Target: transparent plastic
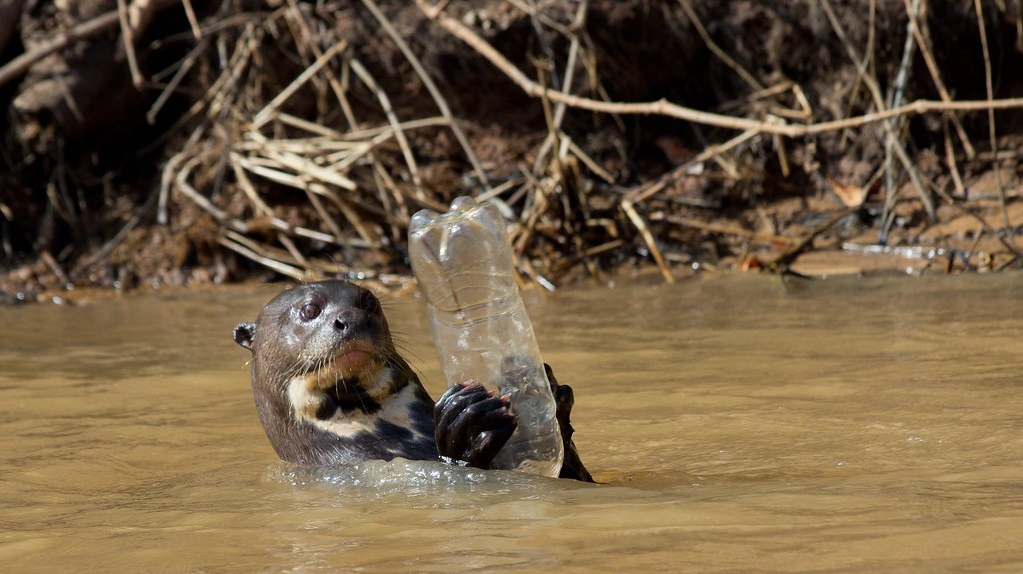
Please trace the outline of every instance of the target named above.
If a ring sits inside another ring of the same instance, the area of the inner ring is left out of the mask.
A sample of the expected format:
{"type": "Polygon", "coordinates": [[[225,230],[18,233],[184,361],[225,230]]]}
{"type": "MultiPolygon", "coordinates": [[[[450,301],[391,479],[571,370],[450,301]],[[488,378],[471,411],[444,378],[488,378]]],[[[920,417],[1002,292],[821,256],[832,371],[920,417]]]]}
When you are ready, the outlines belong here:
{"type": "Polygon", "coordinates": [[[510,395],[512,411],[519,417],[518,428],[494,461],[495,468],[513,470],[554,477],[560,472],[564,452],[556,415],[556,408],[537,343],[515,279],[511,251],[503,220],[494,205],[480,205],[471,197],[459,197],[452,204],[449,212],[442,214],[427,210],[414,214],[409,230],[410,255],[413,271],[425,296],[435,344],[445,380],[449,386],[474,379],[497,393],[510,395]]]}

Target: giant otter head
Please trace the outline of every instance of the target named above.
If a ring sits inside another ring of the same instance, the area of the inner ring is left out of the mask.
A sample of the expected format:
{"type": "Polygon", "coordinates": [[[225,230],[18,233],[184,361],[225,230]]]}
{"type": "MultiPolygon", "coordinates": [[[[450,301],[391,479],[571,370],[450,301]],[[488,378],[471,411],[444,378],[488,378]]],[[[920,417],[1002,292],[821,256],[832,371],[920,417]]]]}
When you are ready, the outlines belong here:
{"type": "MultiPolygon", "coordinates": [[[[270,301],[260,313],[255,323],[241,323],[234,330],[234,341],[252,352],[252,383],[257,410],[268,437],[281,459],[293,462],[312,464],[345,458],[345,452],[358,449],[383,432],[382,421],[397,419],[402,427],[418,401],[432,406],[416,376],[396,351],[379,301],[369,290],[345,281],[324,281],[301,284],[283,292],[270,301]],[[403,405],[394,406],[394,397],[401,392],[403,405]],[[408,385],[416,388],[402,392],[408,385]],[[397,410],[389,416],[386,409],[397,410]]],[[[419,426],[432,435],[432,419],[419,426]]],[[[363,455],[356,453],[348,458],[358,458],[363,455]]]]}

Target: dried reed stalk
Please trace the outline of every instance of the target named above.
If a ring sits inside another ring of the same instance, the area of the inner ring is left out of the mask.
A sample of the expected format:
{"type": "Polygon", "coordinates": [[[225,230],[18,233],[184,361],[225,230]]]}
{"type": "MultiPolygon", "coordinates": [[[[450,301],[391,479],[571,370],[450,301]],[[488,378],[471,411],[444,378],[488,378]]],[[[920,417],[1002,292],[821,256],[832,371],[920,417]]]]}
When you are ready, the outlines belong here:
{"type": "MultiPolygon", "coordinates": [[[[765,235],[729,226],[695,225],[692,218],[664,214],[658,205],[708,206],[670,189],[705,164],[716,162],[722,179],[740,180],[743,176],[737,149],[772,141],[783,171],[791,169],[785,139],[878,125],[881,141],[890,148],[929,214],[935,214],[929,192],[899,140],[902,122],[916,114],[942,113],[968,156],[974,153],[955,112],[1023,108],[1023,98],[994,99],[990,91],[985,101],[954,101],[941,82],[921,15],[926,5],[904,0],[909,18],[907,48],[920,50],[941,100],[886,104],[877,78],[866,72],[873,51],[861,55],[843,30],[828,1],[821,3],[843,48],[861,72],[859,80],[870,94],[873,112],[825,121],[814,121],[814,110],[803,89],[792,81],[767,86],[712,40],[689,0],[677,0],[710,50],[750,87],[753,93],[726,109],[756,109],[758,118],[707,112],[667,102],[620,102],[578,96],[578,72],[588,70],[591,92],[602,93],[585,27],[588,2],[579,2],[570,24],[559,23],[539,12],[535,3],[508,0],[510,5],[529,14],[539,34],[560,35],[569,46],[561,63],[550,52],[541,67],[563,77],[561,82],[530,78],[470,27],[424,0],[414,2],[424,16],[472,49],[543,107],[548,126],[531,166],[493,188],[465,130],[435,80],[376,0],[360,1],[407,62],[440,111],[432,117],[400,117],[382,83],[346,43],[293,0],[260,19],[216,27],[196,20],[189,0],[181,0],[198,46],[179,65],[164,91],[168,94],[202,64],[214,47],[219,50],[214,83],[181,120],[198,124],[185,146],[167,162],[157,209],[161,221],[168,221],[168,195],[178,193],[225,228],[220,244],[247,259],[297,280],[336,274],[396,281],[400,276],[379,270],[403,269],[405,232],[412,212],[422,207],[443,211],[447,197],[426,189],[411,135],[419,129],[450,130],[482,186],[477,195],[497,204],[516,224],[512,233],[518,266],[537,282],[550,286],[569,269],[581,263],[595,274],[592,258],[631,245],[643,246],[667,282],[675,280],[670,263],[680,257],[665,251],[665,238],[680,227],[791,246],[775,263],[781,268],[812,245],[812,238],[833,227],[846,213],[835,216],[808,237],[787,239],[777,234],[765,235]],[[740,132],[723,143],[708,142],[705,149],[661,177],[627,188],[564,130],[562,121],[570,108],[606,114],[657,115],[740,132]],[[267,94],[258,81],[267,58],[258,48],[270,39],[294,48],[304,67],[276,93],[267,94]],[[344,121],[326,124],[323,115],[297,118],[288,107],[291,100],[311,91],[323,108],[338,110],[344,121]],[[592,180],[602,182],[616,218],[591,215],[592,180]],[[229,202],[214,182],[222,181],[227,173],[241,201],[229,202]],[[372,104],[374,121],[359,117],[356,111],[372,104]],[[582,239],[586,230],[606,230],[591,241],[582,239]],[[308,207],[298,215],[296,201],[308,207]]],[[[962,189],[951,136],[946,136],[946,157],[958,189],[962,189]]],[[[901,67],[908,72],[910,57],[905,56],[901,67]]]]}

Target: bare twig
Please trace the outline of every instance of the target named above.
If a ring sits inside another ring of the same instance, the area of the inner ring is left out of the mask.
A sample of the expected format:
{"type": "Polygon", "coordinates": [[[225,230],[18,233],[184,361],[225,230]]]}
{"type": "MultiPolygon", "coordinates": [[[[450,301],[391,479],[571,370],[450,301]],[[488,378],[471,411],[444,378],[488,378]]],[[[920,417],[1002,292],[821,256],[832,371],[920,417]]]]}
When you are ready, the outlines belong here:
{"type": "MultiPolygon", "coordinates": [[[[888,136],[885,140],[885,183],[886,195],[882,218],[882,227],[879,241],[882,245],[887,243],[887,236],[894,218],[894,207],[897,194],[894,183],[894,172],[891,164],[893,149],[896,145],[895,137],[890,137],[899,131],[898,118],[894,118],[885,124],[888,136]]],[[[909,32],[912,28],[912,18],[907,25],[907,30],[901,62],[894,81],[894,90],[890,107],[897,107],[901,105],[906,83],[909,77],[911,60],[916,46],[916,36],[909,32]]],[[[912,4],[908,9],[914,14],[918,13],[920,0],[911,0],[912,4]]],[[[934,220],[933,208],[928,211],[934,220]]],[[[910,176],[915,177],[915,171],[909,171],[910,176]]]]}
{"type": "MultiPolygon", "coordinates": [[[[936,213],[931,199],[926,189],[921,182],[914,166],[897,137],[895,128],[889,122],[883,122],[882,126],[885,134],[884,142],[887,150],[891,150],[895,152],[915,189],[931,221],[936,221],[936,213]]],[[[856,62],[861,60],[856,49],[846,35],[841,23],[830,4],[830,0],[821,0],[821,5],[836,35],[842,43],[851,61],[856,62]]],[[[895,109],[900,109],[900,107],[887,107],[876,79],[869,75],[864,75],[862,79],[870,92],[874,105],[878,110],[895,109]]],[[[885,210],[882,220],[886,222],[894,203],[896,191],[889,180],[885,210]]],[[[887,240],[887,224],[883,223],[879,241],[883,243],[887,240]]],[[[895,118],[901,116],[891,116],[895,118]]]]}
{"type": "Polygon", "coordinates": [[[466,156],[484,187],[489,188],[489,182],[485,172],[463,131],[454,117],[447,102],[434,82],[411,49],[373,0],[363,0],[363,3],[378,21],[382,27],[406,58],[429,92],[442,115],[463,149],[466,156]]]}
{"type": "Polygon", "coordinates": [[[271,216],[274,212],[260,197],[254,186],[245,171],[243,164],[244,160],[239,154],[232,152],[229,156],[232,169],[239,186],[252,204],[254,212],[260,216],[271,216]]]}
{"type": "Polygon", "coordinates": [[[948,126],[948,115],[943,116],[945,159],[950,172],[957,195],[964,198],[967,194],[962,180],[956,159],[956,155],[948,126]]]}
{"type": "Polygon", "coordinates": [[[194,38],[198,41],[202,40],[203,36],[202,30],[200,26],[192,5],[191,0],[180,0],[191,28],[194,38]]]}
{"type": "MultiPolygon", "coordinates": [[[[205,111],[208,117],[215,117],[217,108],[227,93],[231,92],[237,85],[247,64],[258,47],[256,27],[251,22],[247,22],[240,36],[235,43],[235,49],[220,74],[204,95],[195,102],[191,106],[172,127],[167,130],[148,147],[151,148],[162,143],[181,126],[185,125],[205,111]]],[[[194,142],[201,135],[203,127],[199,126],[193,133],[189,141],[194,142]]]]}
{"type": "Polygon", "coordinates": [[[641,202],[658,193],[684,175],[695,166],[736,147],[758,135],[757,130],[748,130],[722,144],[711,145],[691,159],[655,180],[642,186],[636,188],[629,192],[629,200],[636,202],[641,202]]]}
{"type": "Polygon", "coordinates": [[[837,213],[832,216],[794,244],[787,249],[780,255],[771,261],[765,262],[765,266],[772,271],[783,271],[801,255],[810,248],[817,237],[853,213],[856,209],[850,208],[837,213]]]}
{"type": "Polygon", "coordinates": [[[651,216],[651,220],[661,220],[671,224],[697,229],[709,232],[736,236],[760,243],[771,244],[789,245],[798,242],[795,239],[774,234],[757,232],[733,225],[723,225],[690,218],[665,215],[655,218],[651,216]]]}
{"type": "Polygon", "coordinates": [[[123,45],[131,74],[133,85],[137,88],[141,87],[144,79],[139,69],[134,44],[134,31],[130,22],[128,13],[127,0],[117,0],[118,14],[122,33],[123,45]]]}
{"type": "Polygon", "coordinates": [[[37,46],[31,50],[14,58],[0,68],[0,86],[4,86],[24,73],[36,62],[55,52],[63,49],[73,43],[103,32],[117,25],[119,21],[119,11],[115,10],[103,14],[73,27],[54,38],[37,46]]]}
{"type": "MultiPolygon", "coordinates": [[[[588,0],[583,0],[580,4],[570,29],[571,39],[568,55],[565,66],[565,77],[561,91],[569,94],[573,83],[580,42],[580,32],[583,28],[588,7],[588,0]]],[[[556,105],[552,123],[548,133],[536,154],[536,159],[534,163],[534,171],[539,173],[540,168],[556,139],[561,127],[566,109],[565,103],[561,102],[556,105]]]]}
{"type": "Polygon", "coordinates": [[[77,265],[81,268],[86,268],[100,261],[104,260],[125,237],[146,218],[150,211],[159,199],[160,194],[158,193],[151,193],[143,205],[138,208],[126,224],[98,250],[85,258],[77,265]]]}
{"type": "Polygon", "coordinates": [[[632,200],[627,198],[622,200],[621,207],[624,212],[639,232],[666,282],[672,285],[675,281],[673,275],[668,267],[653,235],[650,231],[645,221],[636,210],[632,200]]]}
{"type": "MultiPolygon", "coordinates": [[[[932,51],[932,44],[927,26],[927,20],[924,13],[928,4],[925,0],[920,9],[918,18],[918,11],[914,10],[909,0],[903,0],[910,20],[910,27],[920,48],[921,53],[936,88],[942,101],[948,103],[952,102],[952,98],[943,81],[936,61],[932,51]]],[[[968,158],[972,159],[976,153],[966,133],[961,121],[955,113],[944,114],[951,119],[968,158]]]]}
{"type": "Polygon", "coordinates": [[[149,124],[155,124],[158,114],[190,70],[199,56],[208,48],[208,42],[201,40],[197,46],[190,51],[180,63],[171,79],[146,113],[146,118],[149,124]]]}
{"type": "MultiPolygon", "coordinates": [[[[898,117],[938,112],[957,111],[977,111],[1019,108],[1023,107],[1023,98],[1012,98],[993,100],[948,102],[927,100],[918,100],[902,106],[846,118],[806,125],[767,122],[728,116],[697,110],[672,103],[664,99],[651,102],[629,103],[599,101],[560,92],[548,91],[546,95],[552,102],[565,104],[572,107],[613,114],[658,115],[689,121],[700,124],[739,130],[752,130],[767,134],[776,134],[794,138],[864,126],[898,117]]],[[[470,46],[497,68],[531,97],[539,98],[544,96],[545,90],[541,85],[531,80],[488,43],[459,21],[440,13],[426,5],[425,0],[416,0],[417,4],[425,14],[450,33],[470,46]]]]}
{"type": "Polygon", "coordinates": [[[751,75],[748,71],[732,58],[714,42],[710,35],[706,30],[698,16],[688,0],[678,0],[686,15],[707,47],[716,56],[727,66],[732,69],[755,91],[760,91],[764,90],[764,86],[751,75]]]}
{"type": "Polygon", "coordinates": [[[401,125],[387,95],[379,86],[375,80],[356,58],[352,58],[348,61],[351,68],[365,85],[375,94],[388,120],[395,131],[394,135],[402,151],[405,161],[409,168],[414,188],[419,198],[425,196],[422,187],[422,181],[414,155],[402,129],[401,125]]]}
{"type": "Polygon", "coordinates": [[[72,281],[53,256],[48,250],[43,250],[40,255],[40,257],[44,263],[58,278],[64,286],[72,285],[72,281]]]}
{"type": "MultiPolygon", "coordinates": [[[[993,100],[993,83],[990,56],[983,10],[980,0],[974,0],[974,6],[978,24],[984,63],[986,95],[989,101],[993,100]]],[[[995,182],[1003,217],[1005,230],[1009,233],[1010,241],[1015,249],[1015,233],[1009,218],[1002,178],[1000,161],[995,160],[992,166],[995,178],[995,182]]],[[[989,142],[990,148],[993,153],[998,154],[997,133],[994,110],[988,108],[989,142]]]]}
{"type": "Polygon", "coordinates": [[[253,127],[257,130],[264,126],[271,117],[272,113],[310,79],[314,76],[335,56],[346,49],[348,44],[345,40],[335,44],[322,54],[284,89],[279,93],[256,114],[253,119],[253,127]]]}
{"type": "Polygon", "coordinates": [[[231,229],[243,233],[248,231],[247,226],[242,222],[234,218],[227,212],[214,205],[211,201],[200,193],[189,183],[188,178],[192,171],[199,163],[198,158],[193,158],[183,165],[175,180],[177,190],[187,196],[198,206],[219,222],[231,229]]]}
{"type": "Polygon", "coordinates": [[[306,273],[300,268],[276,260],[259,253],[258,247],[244,236],[238,233],[228,232],[224,237],[219,238],[218,241],[221,245],[239,254],[281,274],[300,281],[306,278],[306,273]]]}

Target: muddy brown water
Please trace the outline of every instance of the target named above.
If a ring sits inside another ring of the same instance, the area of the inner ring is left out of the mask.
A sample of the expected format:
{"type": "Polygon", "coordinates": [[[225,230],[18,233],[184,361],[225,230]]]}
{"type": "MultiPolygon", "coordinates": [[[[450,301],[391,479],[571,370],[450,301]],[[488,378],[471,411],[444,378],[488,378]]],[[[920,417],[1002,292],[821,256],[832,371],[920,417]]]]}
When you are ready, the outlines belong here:
{"type": "MultiPolygon", "coordinates": [[[[1023,572],[1023,341],[1023,276],[1010,274],[935,278],[842,279],[785,285],[767,276],[739,276],[665,284],[565,289],[533,308],[542,348],[562,380],[576,387],[577,444],[602,486],[533,478],[513,473],[469,471],[420,462],[370,463],[356,467],[305,472],[276,462],[251,405],[245,353],[229,339],[234,323],[252,318],[278,286],[139,296],[78,307],[36,306],[0,309],[0,559],[4,572],[638,572],[1023,572]]],[[[418,299],[392,296],[384,304],[408,354],[436,397],[442,385],[418,299]]]]}

